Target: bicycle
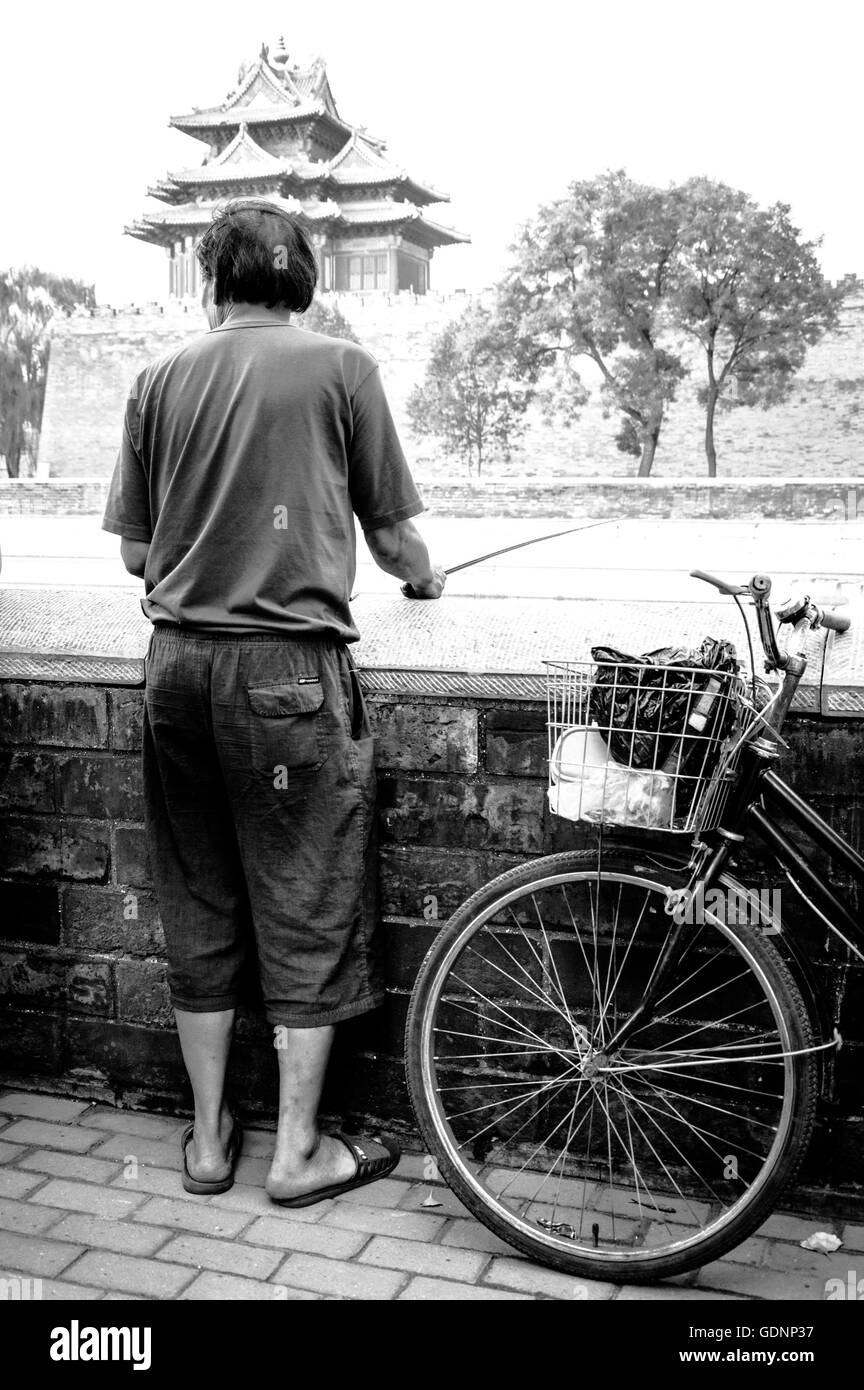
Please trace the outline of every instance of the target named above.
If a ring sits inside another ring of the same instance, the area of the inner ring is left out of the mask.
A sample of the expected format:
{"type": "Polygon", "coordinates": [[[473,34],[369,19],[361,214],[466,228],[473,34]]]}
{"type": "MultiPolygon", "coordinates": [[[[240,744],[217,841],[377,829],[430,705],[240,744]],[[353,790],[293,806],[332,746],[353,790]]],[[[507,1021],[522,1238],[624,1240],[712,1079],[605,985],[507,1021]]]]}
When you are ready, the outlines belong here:
{"type": "Polygon", "coordinates": [[[735,600],[744,618],[750,652],[750,679],[725,669],[664,675],[661,698],[679,706],[680,725],[662,732],[653,719],[626,725],[615,714],[643,699],[643,676],[593,663],[548,662],[550,797],[582,798],[572,817],[594,822],[598,848],[544,856],[503,874],[472,895],[441,928],[420,969],[406,1022],[406,1066],[415,1117],[440,1174],[464,1206],[508,1244],[536,1261],[581,1277],[636,1283],[680,1274],[718,1258],[751,1234],[771,1212],[805,1156],[819,1096],[829,1084],[839,1039],[802,950],[766,895],[747,888],[733,874],[735,856],[757,835],[790,884],[855,955],[864,960],[864,928],[811,861],[776,824],[781,814],[864,887],[864,859],[776,774],[783,723],[806,668],[805,637],[817,625],[844,632],[850,619],[800,598],[777,610],[790,635],[782,651],[769,607],[771,579],[761,574],[742,586],[692,571],[735,600]],[[770,682],[758,679],[742,596],[752,599],[770,682]],[[608,749],[648,738],[648,768],[614,764],[608,749]],[[632,827],[689,832],[688,849],[667,849],[632,833],[632,827]],[[604,757],[588,756],[600,735],[604,757]]]}

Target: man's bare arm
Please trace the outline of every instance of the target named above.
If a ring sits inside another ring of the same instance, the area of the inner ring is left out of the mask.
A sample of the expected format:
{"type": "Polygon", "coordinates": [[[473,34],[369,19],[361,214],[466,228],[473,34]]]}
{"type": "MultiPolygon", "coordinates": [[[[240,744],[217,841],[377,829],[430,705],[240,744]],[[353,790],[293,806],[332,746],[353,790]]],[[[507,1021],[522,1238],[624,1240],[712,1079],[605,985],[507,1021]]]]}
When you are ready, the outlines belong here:
{"type": "Polygon", "coordinates": [[[121,558],[128,572],[138,578],[143,578],[150,543],[122,537],[120,545],[121,558]]]}
{"type": "Polygon", "coordinates": [[[364,533],[366,543],[377,565],[383,570],[404,582],[403,592],[410,597],[425,599],[437,599],[443,591],[446,580],[445,570],[431,562],[426,545],[416,527],[410,519],[364,533]]]}

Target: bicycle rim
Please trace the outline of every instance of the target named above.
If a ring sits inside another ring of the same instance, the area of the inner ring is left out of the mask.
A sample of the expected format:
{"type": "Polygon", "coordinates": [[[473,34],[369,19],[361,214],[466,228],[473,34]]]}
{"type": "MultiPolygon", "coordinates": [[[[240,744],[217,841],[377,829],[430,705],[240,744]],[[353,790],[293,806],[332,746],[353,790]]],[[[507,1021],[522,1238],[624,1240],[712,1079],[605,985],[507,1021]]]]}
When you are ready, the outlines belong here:
{"type": "Polygon", "coordinates": [[[693,926],[679,971],[664,991],[660,1014],[638,1031],[617,1056],[606,1057],[602,1044],[641,998],[660,945],[670,927],[665,879],[615,868],[544,869],[541,864],[503,876],[501,891],[482,890],[452,918],[421,972],[413,1027],[419,1044],[418,1073],[426,1138],[471,1210],[506,1239],[548,1263],[591,1271],[595,1277],[640,1278],[692,1268],[737,1243],[772,1205],[807,1143],[811,1104],[803,1121],[801,1080],[808,1072],[809,1025],[795,986],[770,944],[751,930],[712,913],[693,926]]]}

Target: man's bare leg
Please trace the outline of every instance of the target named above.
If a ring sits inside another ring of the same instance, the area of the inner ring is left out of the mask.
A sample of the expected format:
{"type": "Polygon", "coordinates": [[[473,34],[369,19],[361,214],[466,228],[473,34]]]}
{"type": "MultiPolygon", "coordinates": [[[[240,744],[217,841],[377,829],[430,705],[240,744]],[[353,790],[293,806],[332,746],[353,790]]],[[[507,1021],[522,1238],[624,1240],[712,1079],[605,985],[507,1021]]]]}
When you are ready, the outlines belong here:
{"type": "Polygon", "coordinates": [[[335,1030],[333,1026],[306,1028],[277,1027],[275,1035],[280,1081],[279,1114],[275,1153],[265,1187],[271,1198],[287,1198],[299,1196],[334,1183],[350,1180],[356,1172],[356,1161],[346,1146],[337,1139],[319,1133],[317,1120],[318,1108],[335,1030]]]}
{"type": "Polygon", "coordinates": [[[224,1100],[225,1077],[232,1036],[235,1013],[234,1009],[215,1012],[189,1012],[175,1009],[175,1015],[184,1061],[193,1090],[195,1105],[195,1132],[187,1147],[187,1166],[192,1177],[201,1181],[218,1181],[229,1175],[229,1165],[226,1159],[226,1146],[231,1133],[233,1120],[224,1100]]]}

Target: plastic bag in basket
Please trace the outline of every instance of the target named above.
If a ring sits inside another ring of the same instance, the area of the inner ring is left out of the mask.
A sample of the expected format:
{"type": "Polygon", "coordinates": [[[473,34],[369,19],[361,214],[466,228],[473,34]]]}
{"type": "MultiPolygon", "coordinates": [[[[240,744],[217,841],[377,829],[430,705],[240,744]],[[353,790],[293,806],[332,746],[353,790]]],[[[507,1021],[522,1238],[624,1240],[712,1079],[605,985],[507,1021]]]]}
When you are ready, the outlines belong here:
{"type": "Polygon", "coordinates": [[[682,781],[678,788],[678,810],[685,809],[684,800],[695,792],[696,777],[705,761],[709,740],[721,740],[730,730],[735,713],[729,700],[712,698],[720,688],[713,671],[735,673],[738,669],[737,654],[732,643],[707,637],[698,649],[662,648],[636,657],[607,647],[593,647],[591,655],[597,665],[589,700],[590,714],[606,739],[614,759],[633,768],[673,771],[682,781]]]}
{"type": "Polygon", "coordinates": [[[657,829],[671,829],[673,824],[675,786],[673,777],[661,772],[642,771],[617,764],[611,756],[608,747],[596,726],[572,726],[559,736],[550,760],[551,784],[548,795],[551,812],[567,819],[657,829]]]}

